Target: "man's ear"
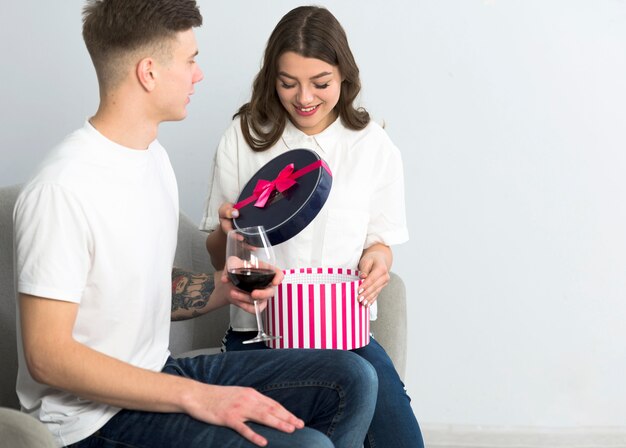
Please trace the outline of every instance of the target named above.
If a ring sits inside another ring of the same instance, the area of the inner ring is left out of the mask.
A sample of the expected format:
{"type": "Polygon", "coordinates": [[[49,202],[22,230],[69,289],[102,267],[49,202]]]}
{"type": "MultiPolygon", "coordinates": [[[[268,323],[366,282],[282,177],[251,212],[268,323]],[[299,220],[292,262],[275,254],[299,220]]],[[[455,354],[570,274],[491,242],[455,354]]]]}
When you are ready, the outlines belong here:
{"type": "Polygon", "coordinates": [[[151,58],[147,57],[139,61],[136,68],[137,79],[145,90],[149,92],[155,88],[156,82],[156,72],[155,61],[151,58]]]}

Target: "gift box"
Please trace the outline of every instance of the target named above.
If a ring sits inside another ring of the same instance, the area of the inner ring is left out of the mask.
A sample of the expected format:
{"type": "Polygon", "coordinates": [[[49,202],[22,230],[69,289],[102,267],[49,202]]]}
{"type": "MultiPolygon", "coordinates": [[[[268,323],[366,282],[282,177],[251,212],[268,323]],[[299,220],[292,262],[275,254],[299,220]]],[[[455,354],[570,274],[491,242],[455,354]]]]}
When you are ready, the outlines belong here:
{"type": "Polygon", "coordinates": [[[271,245],[277,245],[293,237],[306,227],[317,215],[328,198],[332,184],[331,170],[318,154],[308,149],[296,149],[285,152],[273,159],[256,172],[243,188],[235,206],[239,211],[239,217],[233,220],[234,227],[241,228],[263,225],[271,245]]]}
{"type": "Polygon", "coordinates": [[[277,293],[268,302],[265,313],[265,328],[268,333],[282,337],[265,343],[272,348],[306,348],[351,350],[368,345],[370,336],[370,317],[369,308],[358,303],[358,290],[362,281],[359,277],[358,271],[349,269],[309,268],[286,270],[282,283],[276,287],[277,293]]]}

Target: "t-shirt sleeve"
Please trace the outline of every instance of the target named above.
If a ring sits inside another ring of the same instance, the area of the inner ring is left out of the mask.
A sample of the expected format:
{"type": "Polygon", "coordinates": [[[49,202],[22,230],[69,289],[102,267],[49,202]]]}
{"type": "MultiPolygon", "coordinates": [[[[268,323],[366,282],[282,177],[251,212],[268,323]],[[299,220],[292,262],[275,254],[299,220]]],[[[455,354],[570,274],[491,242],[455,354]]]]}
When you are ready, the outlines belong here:
{"type": "Polygon", "coordinates": [[[388,245],[394,245],[403,243],[408,240],[408,231],[406,223],[404,177],[401,155],[398,149],[390,143],[389,147],[379,165],[378,175],[376,179],[378,184],[371,197],[370,206],[370,220],[368,224],[367,238],[365,244],[365,248],[369,247],[376,243],[382,243],[388,245]]]}
{"type": "Polygon", "coordinates": [[[204,231],[211,231],[215,229],[219,226],[218,208],[225,202],[234,202],[238,196],[239,192],[238,157],[238,151],[237,134],[235,126],[237,122],[234,122],[221,139],[215,154],[213,162],[213,169],[212,176],[209,180],[209,188],[204,211],[199,228],[204,231]]]}
{"type": "Polygon", "coordinates": [[[18,292],[35,296],[80,303],[91,265],[90,246],[91,237],[83,209],[77,199],[62,187],[54,184],[40,184],[33,186],[27,186],[18,199],[14,211],[14,226],[17,284],[18,292]]]}

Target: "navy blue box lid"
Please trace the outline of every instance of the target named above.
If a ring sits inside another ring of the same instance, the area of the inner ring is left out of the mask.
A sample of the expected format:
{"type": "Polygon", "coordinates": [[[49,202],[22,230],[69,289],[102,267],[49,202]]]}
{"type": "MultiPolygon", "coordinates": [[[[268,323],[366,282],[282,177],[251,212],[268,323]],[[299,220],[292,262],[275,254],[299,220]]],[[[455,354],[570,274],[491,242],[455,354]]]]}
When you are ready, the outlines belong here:
{"type": "Polygon", "coordinates": [[[327,200],[332,184],[332,175],[329,167],[317,153],[307,149],[294,149],[277,156],[257,171],[244,187],[235,205],[239,210],[239,217],[232,221],[236,229],[260,225],[264,226],[271,244],[276,245],[288,240],[305,228],[317,215],[327,200]]]}

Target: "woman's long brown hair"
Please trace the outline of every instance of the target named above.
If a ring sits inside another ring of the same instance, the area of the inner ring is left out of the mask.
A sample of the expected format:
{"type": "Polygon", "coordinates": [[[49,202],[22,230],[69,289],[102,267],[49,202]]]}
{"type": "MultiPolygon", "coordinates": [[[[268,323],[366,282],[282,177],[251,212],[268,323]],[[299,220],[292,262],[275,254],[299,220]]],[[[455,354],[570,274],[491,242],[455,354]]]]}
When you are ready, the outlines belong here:
{"type": "Polygon", "coordinates": [[[239,108],[233,118],[240,116],[242,131],[246,142],[254,151],[263,151],[273,146],[283,133],[288,115],[281,103],[276,91],[277,67],[279,57],[286,52],[293,52],[307,58],[315,58],[337,67],[343,78],[339,100],[335,108],[343,124],[350,129],[357,130],[363,129],[370,121],[369,113],[364,108],[355,108],[353,104],[361,88],[358,67],[351,52],[344,29],[334,16],[325,8],[313,6],[302,6],[292,10],[283,17],[270,35],[265,52],[262,66],[253,83],[253,88],[250,101],[239,108]]]}

